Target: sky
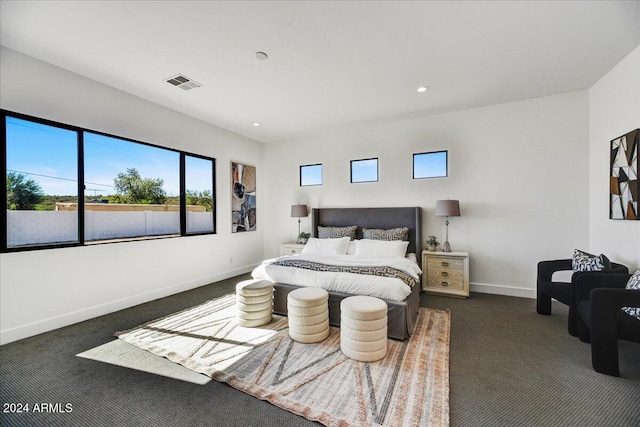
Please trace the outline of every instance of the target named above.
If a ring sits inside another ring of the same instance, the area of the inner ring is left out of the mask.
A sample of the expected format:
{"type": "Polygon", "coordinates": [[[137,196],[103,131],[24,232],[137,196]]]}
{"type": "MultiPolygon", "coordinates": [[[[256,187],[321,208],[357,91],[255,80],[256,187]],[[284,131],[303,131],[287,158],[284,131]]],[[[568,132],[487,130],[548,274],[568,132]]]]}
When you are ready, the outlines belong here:
{"type": "Polygon", "coordinates": [[[300,173],[301,174],[300,181],[300,186],[305,186],[322,185],[322,164],[317,164],[315,165],[305,165],[301,166],[300,173]]]}
{"type": "MultiPolygon", "coordinates": [[[[7,141],[7,172],[14,171],[25,175],[38,183],[46,195],[77,195],[77,138],[75,132],[68,130],[14,118],[7,117],[6,125],[7,141]]],[[[179,153],[172,151],[88,132],[84,132],[85,196],[103,197],[116,193],[113,180],[120,173],[125,172],[129,168],[136,168],[143,178],[164,179],[163,187],[168,196],[179,196],[179,153]]],[[[211,190],[212,174],[210,161],[194,157],[186,156],[186,189],[200,191],[211,190]]]]}
{"type": "Polygon", "coordinates": [[[435,152],[414,154],[414,178],[422,178],[445,177],[447,176],[447,151],[438,151],[440,152],[435,152]]]}
{"type": "Polygon", "coordinates": [[[378,181],[378,158],[374,159],[355,160],[351,161],[351,183],[362,182],[371,182],[378,181]]]}

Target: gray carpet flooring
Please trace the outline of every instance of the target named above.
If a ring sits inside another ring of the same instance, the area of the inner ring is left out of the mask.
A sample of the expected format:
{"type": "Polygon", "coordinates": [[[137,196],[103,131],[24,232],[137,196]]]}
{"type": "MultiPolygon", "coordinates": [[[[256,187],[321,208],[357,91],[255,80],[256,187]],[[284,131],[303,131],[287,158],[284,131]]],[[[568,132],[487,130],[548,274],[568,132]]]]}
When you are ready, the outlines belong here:
{"type": "MultiPolygon", "coordinates": [[[[566,333],[567,308],[555,302],[552,316],[536,315],[534,300],[473,293],[467,300],[422,294],[421,306],[436,308],[450,308],[452,313],[450,368],[451,426],[640,426],[640,345],[619,340],[621,378],[615,378],[596,373],[591,367],[589,346],[566,333]]],[[[114,331],[124,330],[233,291],[235,284],[242,276],[171,296],[0,347],[0,425],[5,426],[281,426],[315,426],[320,425],[280,409],[215,381],[200,385],[74,356],[113,340],[114,331]],[[5,412],[9,404],[30,404],[29,413],[5,412]]]]}

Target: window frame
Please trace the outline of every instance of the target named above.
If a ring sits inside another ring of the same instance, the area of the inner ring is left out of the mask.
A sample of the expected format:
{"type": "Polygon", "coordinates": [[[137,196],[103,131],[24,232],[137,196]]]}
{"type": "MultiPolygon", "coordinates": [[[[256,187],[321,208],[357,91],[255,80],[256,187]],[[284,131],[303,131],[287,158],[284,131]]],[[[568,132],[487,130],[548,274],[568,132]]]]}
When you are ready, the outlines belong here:
{"type": "Polygon", "coordinates": [[[313,164],[300,165],[299,168],[299,186],[301,187],[305,187],[322,186],[323,184],[324,175],[323,164],[321,163],[315,163],[313,164]],[[315,166],[320,166],[320,183],[318,184],[303,184],[302,181],[302,172],[303,168],[308,167],[313,167],[315,166]]]}
{"type": "Polygon", "coordinates": [[[216,234],[217,221],[216,219],[217,215],[216,200],[217,202],[216,191],[216,159],[201,155],[193,154],[194,153],[181,152],[180,161],[180,213],[181,211],[180,220],[181,236],[194,236],[212,234],[216,234]],[[212,163],[212,182],[211,184],[212,194],[213,231],[192,232],[188,232],[187,228],[186,213],[186,157],[191,157],[213,162],[212,163]]]}
{"type": "Polygon", "coordinates": [[[163,146],[103,132],[3,109],[0,109],[0,131],[2,135],[2,146],[0,150],[1,164],[3,168],[2,181],[6,201],[7,157],[7,132],[6,123],[7,117],[23,120],[76,132],[78,144],[77,150],[78,210],[78,238],[77,242],[59,243],[46,243],[12,247],[8,247],[8,217],[6,207],[0,210],[0,222],[4,228],[3,238],[0,239],[0,253],[20,252],[47,249],[52,249],[129,242],[133,241],[150,240],[217,234],[217,209],[216,176],[217,167],[215,158],[163,146]],[[174,152],[179,154],[180,202],[180,234],[121,238],[104,241],[85,241],[85,204],[84,133],[88,132],[112,138],[174,152]],[[186,181],[185,172],[186,156],[212,161],[212,192],[213,230],[209,231],[186,233],[186,181]]]}
{"type": "Polygon", "coordinates": [[[356,184],[360,183],[364,183],[379,182],[379,158],[377,157],[374,157],[370,158],[366,158],[362,159],[350,160],[350,183],[356,183],[356,184]],[[376,162],[376,179],[374,180],[358,181],[354,181],[353,178],[353,167],[354,163],[365,161],[369,161],[371,160],[375,160],[376,162]]]}
{"type": "Polygon", "coordinates": [[[414,153],[412,157],[412,179],[427,179],[444,178],[448,177],[448,150],[439,150],[435,151],[417,153],[414,153]],[[445,175],[433,176],[416,177],[416,156],[431,154],[438,154],[440,153],[445,153],[445,175]]]}

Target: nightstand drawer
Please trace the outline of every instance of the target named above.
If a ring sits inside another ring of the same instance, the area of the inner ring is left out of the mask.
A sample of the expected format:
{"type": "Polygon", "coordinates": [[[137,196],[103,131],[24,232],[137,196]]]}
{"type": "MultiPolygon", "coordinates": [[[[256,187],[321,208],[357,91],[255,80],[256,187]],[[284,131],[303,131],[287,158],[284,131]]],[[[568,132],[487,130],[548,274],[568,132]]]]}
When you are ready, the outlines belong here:
{"type": "Polygon", "coordinates": [[[463,269],[464,260],[459,258],[455,258],[443,257],[437,256],[439,257],[428,257],[428,268],[430,269],[434,268],[439,269],[453,269],[462,271],[463,269]]]}
{"type": "Polygon", "coordinates": [[[281,256],[290,255],[300,254],[305,245],[303,244],[299,244],[294,242],[290,242],[288,243],[283,243],[279,246],[281,246],[281,256]]]}
{"type": "Polygon", "coordinates": [[[432,279],[430,276],[427,282],[427,288],[445,289],[458,290],[464,290],[464,281],[461,279],[450,279],[442,278],[432,279]]]}
{"type": "Polygon", "coordinates": [[[458,270],[448,270],[432,269],[428,269],[428,280],[439,281],[463,281],[464,275],[462,269],[458,270]]]}
{"type": "Polygon", "coordinates": [[[283,246],[282,249],[282,254],[285,255],[297,254],[301,253],[302,249],[302,248],[295,246],[283,246]]]}

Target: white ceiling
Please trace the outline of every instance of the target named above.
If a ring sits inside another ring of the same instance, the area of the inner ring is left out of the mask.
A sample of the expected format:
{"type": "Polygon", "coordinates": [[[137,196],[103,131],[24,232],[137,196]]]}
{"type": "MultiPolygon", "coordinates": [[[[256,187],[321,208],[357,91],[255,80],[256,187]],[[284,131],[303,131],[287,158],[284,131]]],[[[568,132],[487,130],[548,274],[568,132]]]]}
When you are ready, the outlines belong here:
{"type": "Polygon", "coordinates": [[[90,1],[2,1],[0,8],[0,44],[135,95],[262,142],[285,140],[348,124],[432,114],[506,102],[589,88],[640,43],[640,1],[555,1],[385,2],[380,1],[336,2],[90,1]],[[181,72],[204,87],[184,92],[163,80],[181,72]],[[266,52],[270,59],[259,62],[254,55],[258,51],[266,52]],[[415,92],[418,86],[429,85],[430,90],[422,94],[415,92]]]}

